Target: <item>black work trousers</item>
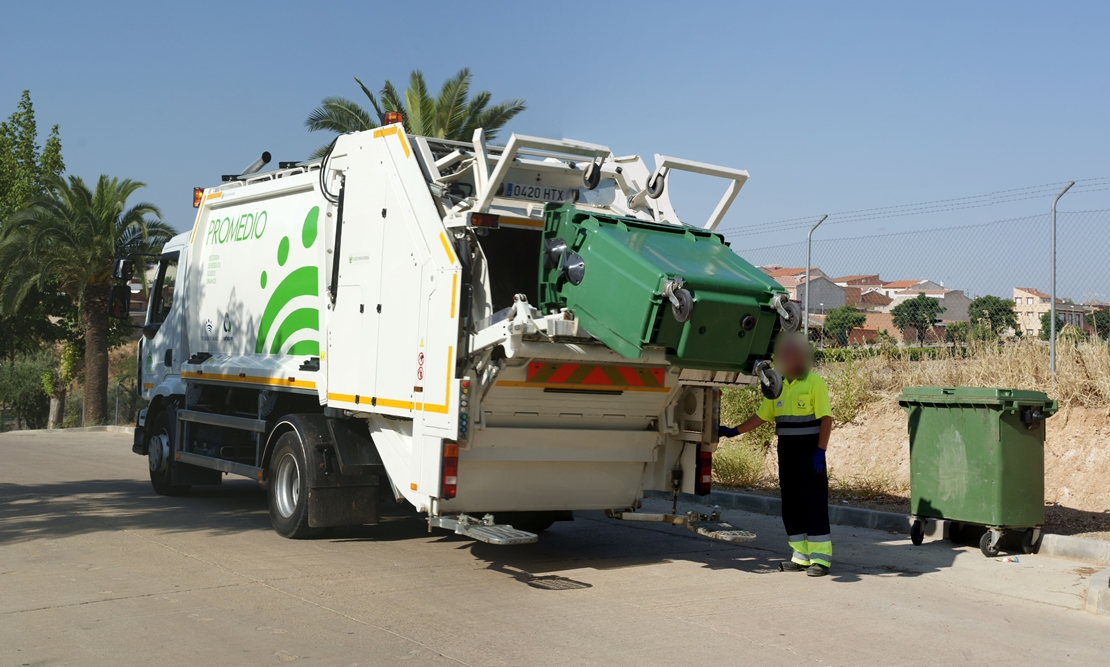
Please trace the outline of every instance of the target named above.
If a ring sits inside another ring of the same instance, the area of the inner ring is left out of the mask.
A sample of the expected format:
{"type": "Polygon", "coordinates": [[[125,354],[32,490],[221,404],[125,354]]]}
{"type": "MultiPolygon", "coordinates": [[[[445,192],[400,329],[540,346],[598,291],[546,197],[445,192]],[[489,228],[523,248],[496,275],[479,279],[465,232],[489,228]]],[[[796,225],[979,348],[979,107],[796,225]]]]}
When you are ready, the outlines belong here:
{"type": "Polygon", "coordinates": [[[792,561],[805,565],[817,562],[827,567],[831,565],[831,543],[828,513],[828,473],[815,473],[813,460],[819,438],[817,434],[795,436],[779,436],[777,446],[783,522],[793,554],[792,561]]]}

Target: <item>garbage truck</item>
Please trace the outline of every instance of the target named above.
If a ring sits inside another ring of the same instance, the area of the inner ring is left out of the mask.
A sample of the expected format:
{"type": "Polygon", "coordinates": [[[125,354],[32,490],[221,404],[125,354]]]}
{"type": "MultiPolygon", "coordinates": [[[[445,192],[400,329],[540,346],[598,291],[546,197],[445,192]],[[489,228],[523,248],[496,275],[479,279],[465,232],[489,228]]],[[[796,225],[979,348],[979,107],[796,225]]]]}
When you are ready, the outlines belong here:
{"type": "MultiPolygon", "coordinates": [[[[153,489],[174,496],[233,474],[257,480],[267,489],[272,525],[281,536],[305,539],[329,527],[372,524],[398,503],[427,517],[429,525],[495,544],[531,543],[547,527],[582,510],[604,510],[617,519],[671,522],[723,540],[755,537],[710,515],[638,513],[645,491],[707,494],[711,486],[722,387],[758,384],[771,396],[782,384],[767,362],[776,332],[799,327],[800,312],[783,288],[738,256],[715,230],[749,175],[744,171],[656,154],[654,169],[638,156],[618,156],[602,145],[513,134],[503,146],[488,145],[479,129],[470,143],[411,135],[398,122],[337,137],[322,159],[268,166],[269,154],[212,187],[194,189],[196,220],[191,229],[167,242],[158,257],[117,259],[115,276],[127,280],[137,265],[148,268],[153,283],[138,353],[137,384],[148,405],[138,416],[132,451],[147,458],[153,489]],[[720,178],[728,185],[708,219],[696,225],[680,219],[669,198],[671,176],[679,171],[720,178]]],[[[113,314],[126,318],[122,283],[111,299],[113,314]]]]}

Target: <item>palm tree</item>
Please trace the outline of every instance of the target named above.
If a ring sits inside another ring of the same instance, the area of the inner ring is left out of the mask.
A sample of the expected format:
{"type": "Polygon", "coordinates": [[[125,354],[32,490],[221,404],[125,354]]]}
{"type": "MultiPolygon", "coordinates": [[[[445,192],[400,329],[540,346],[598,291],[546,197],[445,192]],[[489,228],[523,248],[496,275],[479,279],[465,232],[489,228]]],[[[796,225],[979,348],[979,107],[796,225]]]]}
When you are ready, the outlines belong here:
{"type": "Polygon", "coordinates": [[[80,177],[53,177],[47,183],[47,194],[32,199],[28,206],[9,217],[0,233],[0,312],[12,313],[33,286],[43,289],[53,281],[77,303],[85,339],[85,391],[84,416],[86,425],[106,423],[107,416],[108,348],[108,296],[112,282],[113,259],[135,253],[148,253],[159,249],[175,232],[161,221],[158,209],[148,202],[126,207],[127,198],[146,185],[137,181],[112,179],[102,174],[92,191],[80,177]]]}
{"type": "MultiPolygon", "coordinates": [[[[355,76],[356,81],[373,108],[373,114],[348,98],[331,96],[323,99],[322,104],[311,112],[304,125],[311,131],[328,131],[340,134],[367,130],[378,127],[386,112],[399,111],[403,114],[406,131],[418,135],[461,141],[471,141],[475,129],[483,128],[486,141],[494,140],[498,131],[526,107],[524,99],[512,99],[490,106],[491,95],[490,91],[480,91],[468,100],[472,76],[468,68],[463,68],[453,77],[444,82],[438,96],[434,98],[429,94],[421,71],[411,71],[409,87],[402,96],[388,79],[379,94],[380,100],[355,76]]],[[[326,151],[326,146],[316,152],[315,157],[319,157],[326,151]]]]}

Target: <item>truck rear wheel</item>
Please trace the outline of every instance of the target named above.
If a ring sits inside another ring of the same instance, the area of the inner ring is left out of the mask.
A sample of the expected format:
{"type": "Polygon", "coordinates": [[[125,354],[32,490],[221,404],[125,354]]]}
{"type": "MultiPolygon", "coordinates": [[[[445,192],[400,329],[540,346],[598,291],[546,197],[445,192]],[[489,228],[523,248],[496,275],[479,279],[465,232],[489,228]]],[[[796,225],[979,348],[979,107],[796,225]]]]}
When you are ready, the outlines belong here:
{"type": "Polygon", "coordinates": [[[306,539],[317,535],[322,531],[309,527],[308,502],[308,481],[306,460],[302,444],[297,432],[289,431],[279,437],[270,461],[267,481],[271,522],[276,532],[283,537],[294,539],[306,539]]]}
{"type": "Polygon", "coordinates": [[[173,407],[168,406],[157,414],[147,433],[148,460],[152,487],[157,494],[167,496],[178,496],[186,494],[190,489],[190,485],[174,485],[172,479],[173,457],[177,446],[174,442],[176,422],[173,407]]]}

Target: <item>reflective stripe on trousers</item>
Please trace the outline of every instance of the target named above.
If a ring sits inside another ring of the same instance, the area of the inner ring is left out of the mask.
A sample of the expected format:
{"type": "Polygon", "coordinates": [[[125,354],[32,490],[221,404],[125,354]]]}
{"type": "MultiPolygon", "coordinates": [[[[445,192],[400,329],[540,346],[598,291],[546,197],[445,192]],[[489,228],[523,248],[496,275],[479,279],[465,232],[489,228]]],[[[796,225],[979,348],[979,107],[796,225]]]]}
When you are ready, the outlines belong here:
{"type": "Polygon", "coordinates": [[[831,535],[814,536],[808,540],[809,553],[810,561],[827,567],[831,567],[832,550],[831,535]]]}
{"type": "Polygon", "coordinates": [[[809,566],[811,563],[809,552],[809,547],[807,537],[804,533],[799,535],[792,535],[788,536],[788,543],[793,552],[791,560],[795,563],[804,566],[809,566]]]}

